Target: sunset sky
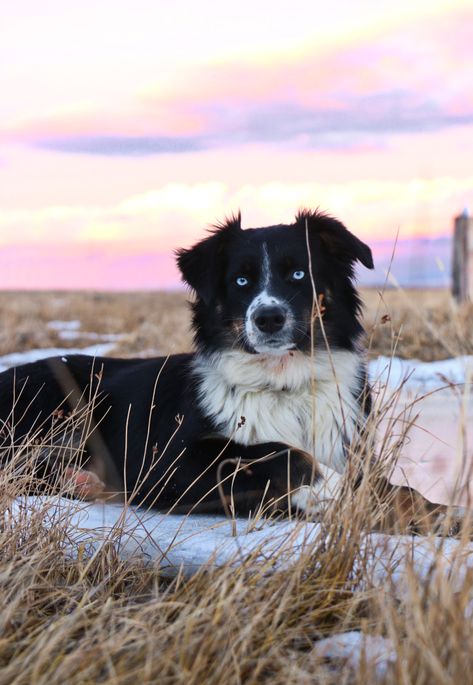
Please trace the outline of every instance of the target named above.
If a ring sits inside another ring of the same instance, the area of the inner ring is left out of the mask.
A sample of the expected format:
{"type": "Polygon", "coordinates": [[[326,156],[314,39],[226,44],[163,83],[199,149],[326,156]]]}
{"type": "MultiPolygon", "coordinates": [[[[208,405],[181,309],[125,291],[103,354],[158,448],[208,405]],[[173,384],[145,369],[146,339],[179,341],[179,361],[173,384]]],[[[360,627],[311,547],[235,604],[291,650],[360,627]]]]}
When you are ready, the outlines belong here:
{"type": "Polygon", "coordinates": [[[473,210],[473,17],[471,0],[419,0],[397,4],[380,0],[275,3],[265,0],[232,4],[184,0],[178,2],[87,0],[80,2],[18,0],[2,8],[0,48],[0,288],[90,288],[113,289],[175,287],[179,284],[171,249],[192,244],[210,224],[241,208],[244,227],[291,221],[298,208],[320,206],[342,219],[354,232],[373,245],[379,266],[375,278],[381,278],[399,230],[398,277],[408,280],[443,283],[448,266],[452,217],[467,207],[473,210]]]}

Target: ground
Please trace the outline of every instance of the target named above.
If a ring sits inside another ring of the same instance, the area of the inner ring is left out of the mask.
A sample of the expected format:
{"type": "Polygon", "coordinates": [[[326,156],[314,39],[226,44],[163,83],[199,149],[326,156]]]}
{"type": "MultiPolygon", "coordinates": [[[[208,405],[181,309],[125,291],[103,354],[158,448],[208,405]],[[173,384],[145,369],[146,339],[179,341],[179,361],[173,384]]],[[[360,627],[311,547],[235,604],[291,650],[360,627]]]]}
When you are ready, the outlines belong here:
{"type": "MultiPolygon", "coordinates": [[[[285,569],[275,572],[270,557],[263,565],[249,561],[199,573],[190,578],[165,579],[154,565],[145,565],[142,559],[120,560],[113,544],[93,554],[72,538],[59,517],[52,528],[46,526],[42,512],[12,526],[11,501],[25,490],[32,475],[20,468],[4,472],[1,490],[0,569],[0,685],[8,683],[107,683],[258,684],[265,683],[449,683],[468,682],[473,666],[473,633],[471,626],[473,575],[466,572],[461,554],[470,550],[466,535],[446,567],[442,553],[433,554],[428,578],[418,576],[413,565],[402,592],[392,590],[396,561],[387,559],[383,586],[368,573],[366,551],[360,543],[367,529],[376,523],[376,506],[362,490],[336,504],[312,549],[285,569]],[[331,644],[321,640],[355,631],[331,644]]],[[[40,348],[77,348],[113,340],[112,355],[167,354],[190,349],[189,317],[183,293],[104,294],[100,293],[1,293],[0,356],[40,348]],[[68,328],[53,321],[79,321],[68,328]]],[[[446,291],[388,291],[381,297],[374,291],[363,291],[370,358],[393,355],[430,361],[473,353],[472,307],[455,307],[446,291]]]]}
{"type": "MultiPolygon", "coordinates": [[[[0,335],[0,355],[42,347],[84,346],[90,344],[90,339],[79,335],[73,340],[65,341],[59,332],[44,325],[52,320],[80,320],[82,331],[109,334],[124,334],[124,338],[111,354],[119,356],[168,354],[189,350],[192,343],[189,327],[189,316],[186,292],[161,293],[128,293],[2,292],[0,296],[0,313],[2,324],[0,335]]],[[[390,355],[394,350],[397,356],[431,361],[473,352],[473,328],[471,324],[473,305],[456,306],[446,290],[380,290],[370,289],[361,291],[365,307],[365,323],[370,356],[390,355]]]]}

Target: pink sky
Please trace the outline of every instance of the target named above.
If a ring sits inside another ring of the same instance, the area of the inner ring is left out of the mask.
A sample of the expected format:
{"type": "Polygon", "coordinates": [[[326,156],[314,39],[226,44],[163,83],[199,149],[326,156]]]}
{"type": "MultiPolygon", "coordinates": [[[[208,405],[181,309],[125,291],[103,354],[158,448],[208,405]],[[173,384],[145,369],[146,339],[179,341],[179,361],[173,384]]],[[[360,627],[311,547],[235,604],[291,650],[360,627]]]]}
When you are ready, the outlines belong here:
{"type": "Polygon", "coordinates": [[[322,3],[294,0],[288,9],[275,11],[273,3],[240,1],[235,7],[202,0],[198,4],[185,0],[174,7],[146,0],[67,3],[49,0],[39,6],[30,0],[19,0],[3,9],[0,42],[0,243],[0,288],[36,287],[151,288],[177,286],[178,277],[172,261],[171,248],[196,241],[207,225],[240,208],[245,227],[290,221],[300,206],[319,206],[340,217],[354,232],[375,245],[400,233],[401,241],[420,236],[435,238],[450,233],[452,217],[466,206],[473,208],[473,11],[470,0],[424,0],[398,4],[369,0],[322,3]]]}

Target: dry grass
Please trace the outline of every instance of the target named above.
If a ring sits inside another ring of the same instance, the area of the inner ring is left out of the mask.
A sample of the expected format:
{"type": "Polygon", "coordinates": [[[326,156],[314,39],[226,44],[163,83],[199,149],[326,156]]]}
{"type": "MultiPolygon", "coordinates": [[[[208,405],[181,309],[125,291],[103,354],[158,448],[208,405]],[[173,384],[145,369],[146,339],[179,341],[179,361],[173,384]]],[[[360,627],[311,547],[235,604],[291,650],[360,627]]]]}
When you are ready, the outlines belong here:
{"type": "MultiPolygon", "coordinates": [[[[384,454],[385,460],[365,473],[363,484],[354,492],[347,477],[345,491],[324,518],[319,536],[290,568],[274,572],[273,559],[257,562],[250,558],[238,567],[228,564],[217,570],[205,569],[188,580],[179,575],[171,581],[161,577],[158,568],[136,560],[120,561],[113,545],[107,545],[90,557],[78,544],[72,558],[64,519],[48,530],[41,512],[11,526],[10,501],[34,488],[34,458],[41,446],[30,444],[1,472],[0,595],[2,602],[0,652],[0,685],[105,683],[111,685],[141,683],[234,685],[338,683],[462,683],[473,666],[473,637],[467,610],[473,598],[473,578],[467,574],[461,581],[453,569],[442,568],[442,555],[434,557],[427,582],[408,572],[405,592],[395,593],[389,579],[397,564],[386,559],[387,579],[383,587],[373,583],[362,542],[364,534],[385,514],[386,502],[373,499],[373,482],[388,468],[395,453],[384,454]],[[373,663],[362,655],[359,664],[325,660],[313,647],[319,639],[353,629],[370,636],[382,636],[391,641],[396,657],[384,672],[375,672],[373,663]]],[[[58,472],[53,488],[62,493],[70,493],[70,483],[58,472]]],[[[459,547],[467,545],[466,532],[459,547]]]]}
{"type": "Polygon", "coordinates": [[[473,354],[473,303],[468,303],[458,306],[447,290],[416,290],[390,289],[382,293],[376,290],[366,290],[362,292],[365,305],[365,326],[367,331],[371,356],[395,354],[404,358],[431,361],[467,354],[473,354]]]}
{"type": "MultiPolygon", "coordinates": [[[[57,332],[46,327],[46,321],[80,319],[82,331],[88,332],[125,334],[124,338],[111,354],[127,356],[165,355],[190,350],[192,342],[189,326],[190,322],[185,292],[167,293],[48,293],[2,292],[0,296],[0,314],[2,325],[0,332],[0,355],[40,347],[68,347],[89,345],[91,341],[83,337],[73,341],[62,341],[57,332]]],[[[390,356],[394,351],[398,356],[430,361],[473,352],[473,303],[457,307],[446,290],[388,290],[381,294],[378,290],[364,290],[362,294],[366,307],[365,320],[371,356],[383,355],[390,356]]]]}
{"type": "MultiPolygon", "coordinates": [[[[1,472],[0,595],[2,604],[0,642],[0,685],[105,683],[111,685],[143,683],[228,685],[366,683],[382,682],[424,685],[470,682],[473,669],[473,633],[469,616],[473,592],[473,578],[467,574],[461,583],[454,583],[454,573],[434,573],[442,555],[436,557],[428,583],[412,573],[403,596],[396,597],[388,580],[382,589],[373,586],[361,550],[361,538],[381,514],[381,503],[373,504],[368,486],[347,494],[325,518],[323,533],[307,554],[289,569],[272,574],[268,565],[248,562],[237,568],[230,565],[214,571],[206,570],[189,579],[164,580],[156,567],[120,560],[110,545],[91,558],[79,551],[74,560],[65,553],[66,530],[60,524],[48,531],[40,514],[23,525],[10,525],[10,499],[31,490],[34,469],[22,462],[1,472]],[[363,660],[357,665],[326,661],[313,650],[316,639],[351,629],[389,638],[394,643],[396,659],[385,674],[376,676],[373,665],[363,660]]],[[[39,347],[91,344],[87,339],[66,343],[44,324],[51,319],[80,319],[83,331],[127,334],[115,354],[164,354],[187,350],[191,345],[184,294],[68,294],[4,293],[0,295],[2,318],[0,354],[39,347]]],[[[455,310],[445,292],[387,293],[375,319],[376,293],[369,291],[363,293],[369,309],[367,320],[372,354],[390,354],[393,349],[404,356],[432,359],[473,352],[473,334],[467,323],[471,308],[455,310]],[[387,312],[392,320],[382,324],[381,319],[387,312]]],[[[62,479],[55,489],[66,493],[70,485],[62,479]]]]}
{"type": "Polygon", "coordinates": [[[0,354],[22,351],[40,347],[73,347],[91,345],[90,341],[85,337],[72,341],[62,340],[57,332],[47,327],[46,322],[54,320],[80,320],[81,330],[86,332],[127,334],[114,354],[132,355],[167,354],[189,350],[191,343],[188,312],[185,293],[104,293],[82,292],[66,293],[46,292],[0,292],[0,315],[2,323],[0,334],[0,354]]]}

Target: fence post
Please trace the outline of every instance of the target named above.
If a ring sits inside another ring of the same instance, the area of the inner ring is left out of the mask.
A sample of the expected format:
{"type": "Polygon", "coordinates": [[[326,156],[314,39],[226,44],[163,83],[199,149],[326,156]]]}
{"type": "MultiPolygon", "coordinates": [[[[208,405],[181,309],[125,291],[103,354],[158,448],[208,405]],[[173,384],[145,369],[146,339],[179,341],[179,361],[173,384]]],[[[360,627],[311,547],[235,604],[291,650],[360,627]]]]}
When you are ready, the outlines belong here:
{"type": "Polygon", "coordinates": [[[468,300],[473,301],[473,220],[466,209],[454,219],[454,225],[453,252],[452,275],[452,293],[456,301],[460,303],[468,300]]]}

